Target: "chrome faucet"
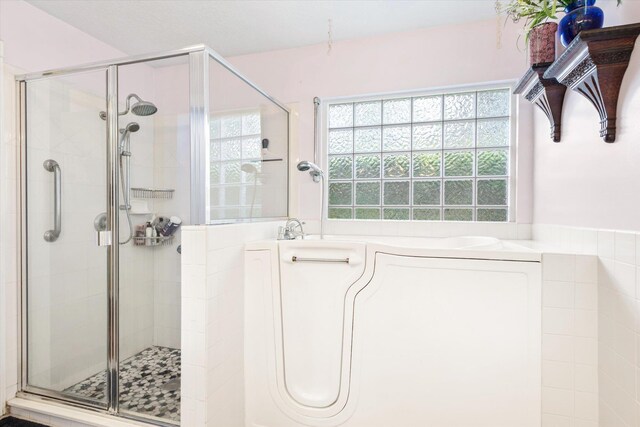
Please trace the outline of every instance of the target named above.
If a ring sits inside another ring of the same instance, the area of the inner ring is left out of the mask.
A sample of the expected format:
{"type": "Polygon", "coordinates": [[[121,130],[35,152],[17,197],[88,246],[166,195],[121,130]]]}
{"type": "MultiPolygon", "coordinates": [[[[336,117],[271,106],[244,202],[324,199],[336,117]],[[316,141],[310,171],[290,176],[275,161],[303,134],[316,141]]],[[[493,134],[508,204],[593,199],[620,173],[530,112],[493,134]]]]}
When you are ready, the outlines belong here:
{"type": "Polygon", "coordinates": [[[284,227],[280,225],[278,232],[278,240],[294,240],[299,238],[304,239],[305,234],[303,228],[303,223],[299,220],[295,218],[289,218],[284,227]]]}

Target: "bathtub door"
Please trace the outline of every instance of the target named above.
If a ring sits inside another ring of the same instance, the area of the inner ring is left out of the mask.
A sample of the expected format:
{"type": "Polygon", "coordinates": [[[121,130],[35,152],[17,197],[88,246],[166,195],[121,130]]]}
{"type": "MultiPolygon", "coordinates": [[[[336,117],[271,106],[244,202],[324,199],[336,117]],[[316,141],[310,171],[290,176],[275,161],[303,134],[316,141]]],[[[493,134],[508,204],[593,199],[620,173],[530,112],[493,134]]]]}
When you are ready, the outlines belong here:
{"type": "Polygon", "coordinates": [[[386,426],[421,427],[536,427],[540,427],[541,299],[540,263],[534,262],[492,261],[484,260],[421,258],[377,253],[376,270],[370,282],[357,296],[354,303],[352,385],[350,404],[355,408],[353,417],[345,425],[351,427],[381,427],[386,426]]]}

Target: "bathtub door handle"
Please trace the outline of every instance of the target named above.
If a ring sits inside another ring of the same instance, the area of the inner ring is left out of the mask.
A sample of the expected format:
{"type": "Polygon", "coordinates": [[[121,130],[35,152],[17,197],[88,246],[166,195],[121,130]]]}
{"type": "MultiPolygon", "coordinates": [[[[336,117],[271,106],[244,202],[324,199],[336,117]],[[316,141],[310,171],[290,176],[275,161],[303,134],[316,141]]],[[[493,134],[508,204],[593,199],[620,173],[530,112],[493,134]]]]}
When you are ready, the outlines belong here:
{"type": "Polygon", "coordinates": [[[49,159],[44,162],[43,165],[46,170],[54,173],[54,229],[46,231],[44,234],[45,241],[50,242],[56,241],[60,235],[61,231],[62,201],[62,195],[61,170],[59,165],[55,160],[49,159]]]}
{"type": "Polygon", "coordinates": [[[329,263],[344,263],[348,264],[350,263],[350,259],[349,258],[341,259],[334,259],[312,258],[301,258],[293,255],[291,261],[295,263],[296,262],[308,262],[329,263]]]}

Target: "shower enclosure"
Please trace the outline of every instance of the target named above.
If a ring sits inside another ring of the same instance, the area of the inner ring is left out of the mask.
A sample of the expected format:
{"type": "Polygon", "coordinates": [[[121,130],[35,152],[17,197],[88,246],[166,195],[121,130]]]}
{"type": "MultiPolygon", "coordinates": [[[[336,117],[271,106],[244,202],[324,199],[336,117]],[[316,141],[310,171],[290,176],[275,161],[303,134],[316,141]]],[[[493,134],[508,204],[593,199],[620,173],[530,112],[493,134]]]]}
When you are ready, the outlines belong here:
{"type": "Polygon", "coordinates": [[[63,401],[126,417],[170,425],[179,424],[181,343],[180,225],[211,224],[287,217],[288,210],[288,172],[289,110],[248,81],[216,53],[203,45],[175,51],[17,77],[21,158],[22,371],[21,388],[26,396],[63,401]]]}

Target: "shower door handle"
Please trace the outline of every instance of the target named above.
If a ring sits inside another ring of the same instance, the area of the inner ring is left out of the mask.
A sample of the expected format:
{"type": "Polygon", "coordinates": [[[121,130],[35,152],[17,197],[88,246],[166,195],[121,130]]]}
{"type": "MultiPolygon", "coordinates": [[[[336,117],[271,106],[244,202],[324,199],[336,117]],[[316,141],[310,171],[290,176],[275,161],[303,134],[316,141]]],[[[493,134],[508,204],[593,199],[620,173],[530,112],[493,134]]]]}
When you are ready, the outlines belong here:
{"type": "Polygon", "coordinates": [[[55,160],[49,159],[44,162],[43,165],[46,170],[54,173],[54,229],[46,231],[44,234],[45,241],[49,242],[53,242],[57,240],[61,233],[62,199],[62,195],[61,170],[59,165],[55,160]]]}

